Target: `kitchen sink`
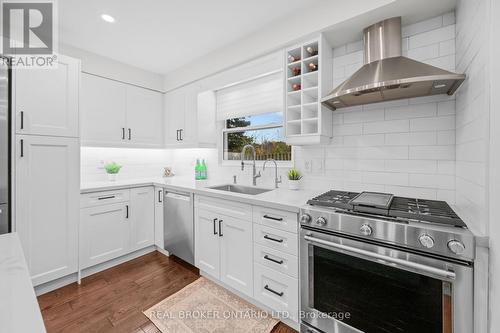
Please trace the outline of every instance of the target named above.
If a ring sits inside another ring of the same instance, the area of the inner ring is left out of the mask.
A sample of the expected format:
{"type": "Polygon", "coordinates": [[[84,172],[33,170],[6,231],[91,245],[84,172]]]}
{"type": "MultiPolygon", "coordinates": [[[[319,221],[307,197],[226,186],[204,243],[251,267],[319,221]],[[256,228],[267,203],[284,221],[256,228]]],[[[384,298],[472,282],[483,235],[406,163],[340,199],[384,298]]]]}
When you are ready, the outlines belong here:
{"type": "Polygon", "coordinates": [[[227,184],[228,185],[223,185],[208,187],[210,189],[229,192],[245,194],[251,195],[255,195],[267,192],[272,191],[272,189],[269,189],[253,187],[227,184]]]}

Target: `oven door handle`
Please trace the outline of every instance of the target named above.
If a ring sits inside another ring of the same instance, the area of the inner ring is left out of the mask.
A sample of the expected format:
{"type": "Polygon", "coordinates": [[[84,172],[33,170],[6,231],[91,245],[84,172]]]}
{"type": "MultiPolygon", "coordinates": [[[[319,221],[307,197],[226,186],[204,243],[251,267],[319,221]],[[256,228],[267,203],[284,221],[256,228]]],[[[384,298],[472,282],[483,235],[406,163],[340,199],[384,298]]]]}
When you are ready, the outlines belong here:
{"type": "Polygon", "coordinates": [[[354,253],[375,259],[381,260],[398,265],[409,268],[424,272],[447,279],[455,279],[456,275],[454,272],[432,267],[425,265],[412,262],[401,259],[396,258],[367,251],[353,247],[335,243],[306,235],[304,239],[310,242],[320,244],[337,249],[346,251],[354,253]]]}

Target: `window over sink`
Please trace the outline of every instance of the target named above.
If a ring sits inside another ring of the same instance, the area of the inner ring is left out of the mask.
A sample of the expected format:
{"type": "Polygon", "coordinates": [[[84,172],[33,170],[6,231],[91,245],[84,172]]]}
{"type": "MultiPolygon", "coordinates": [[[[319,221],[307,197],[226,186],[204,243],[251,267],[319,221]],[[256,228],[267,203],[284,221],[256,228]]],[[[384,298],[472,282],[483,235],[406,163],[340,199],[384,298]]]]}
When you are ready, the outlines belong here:
{"type": "Polygon", "coordinates": [[[223,162],[240,160],[242,148],[246,145],[251,144],[256,148],[256,160],[274,159],[278,161],[288,162],[292,161],[292,147],[285,142],[284,120],[283,111],[283,81],[282,70],[265,74],[244,82],[232,85],[217,91],[217,120],[223,122],[222,135],[223,142],[221,152],[223,162]]]}

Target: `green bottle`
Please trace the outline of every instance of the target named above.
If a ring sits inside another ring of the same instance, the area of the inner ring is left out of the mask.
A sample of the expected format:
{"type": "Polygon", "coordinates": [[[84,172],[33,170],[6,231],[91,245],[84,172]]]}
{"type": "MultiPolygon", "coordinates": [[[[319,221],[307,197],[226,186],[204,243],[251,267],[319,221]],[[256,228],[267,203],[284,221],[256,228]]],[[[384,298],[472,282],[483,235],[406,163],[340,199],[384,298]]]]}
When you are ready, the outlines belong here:
{"type": "Polygon", "coordinates": [[[200,160],[198,159],[196,160],[195,173],[195,180],[200,180],[201,178],[201,167],[200,160]]]}
{"type": "Polygon", "coordinates": [[[203,180],[207,179],[207,168],[204,158],[200,167],[200,169],[201,175],[200,175],[203,180]]]}

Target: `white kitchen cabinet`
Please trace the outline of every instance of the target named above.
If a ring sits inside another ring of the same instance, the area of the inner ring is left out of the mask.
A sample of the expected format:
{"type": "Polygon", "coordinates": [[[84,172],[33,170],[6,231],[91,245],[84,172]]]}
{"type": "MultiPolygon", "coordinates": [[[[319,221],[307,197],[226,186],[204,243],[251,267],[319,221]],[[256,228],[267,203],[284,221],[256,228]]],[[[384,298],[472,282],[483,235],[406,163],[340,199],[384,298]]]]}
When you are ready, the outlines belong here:
{"type": "Polygon", "coordinates": [[[220,279],[220,244],[218,230],[218,217],[216,213],[203,209],[197,209],[195,214],[196,218],[195,225],[195,262],[197,267],[201,270],[207,273],[216,279],[220,279]]]}
{"type": "Polygon", "coordinates": [[[220,240],[220,278],[222,282],[247,295],[253,295],[253,291],[252,260],[253,256],[252,233],[252,222],[240,220],[226,216],[220,216],[220,228],[219,232],[220,240]]]}
{"type": "Polygon", "coordinates": [[[146,187],[134,188],[130,189],[130,211],[131,233],[131,250],[137,250],[154,244],[154,202],[155,198],[154,193],[154,188],[150,186],[146,187]]]}
{"type": "Polygon", "coordinates": [[[34,285],[38,285],[67,275],[76,272],[77,268],[79,205],[80,180],[79,142],[78,138],[70,138],[28,135],[16,135],[15,150],[15,229],[18,233],[21,240],[34,285]]]}
{"type": "Polygon", "coordinates": [[[164,192],[162,187],[154,187],[155,194],[154,223],[155,245],[159,248],[164,249],[164,215],[163,196],[164,192]]]}
{"type": "Polygon", "coordinates": [[[154,91],[137,87],[136,86],[126,85],[126,108],[127,130],[127,139],[131,145],[143,147],[163,147],[163,98],[162,94],[154,91]]]}
{"type": "Polygon", "coordinates": [[[36,69],[31,70],[25,69],[16,69],[14,73],[15,88],[13,93],[15,104],[15,133],[20,134],[74,137],[79,137],[79,97],[80,75],[80,61],[63,55],[57,55],[57,68],[44,70],[36,69]]]}
{"type": "Polygon", "coordinates": [[[82,73],[82,91],[81,134],[82,145],[99,146],[123,146],[126,142],[126,117],[125,113],[126,105],[126,90],[124,84],[111,80],[105,79],[94,75],[82,73]]]}
{"type": "Polygon", "coordinates": [[[202,91],[200,83],[194,83],[189,85],[176,89],[165,94],[165,145],[168,147],[188,148],[197,147],[216,147],[215,95],[215,91],[202,91]]]}
{"type": "Polygon", "coordinates": [[[82,115],[81,119],[82,135],[82,144],[89,146],[132,147],[157,148],[163,146],[163,102],[161,93],[89,74],[82,74],[82,115]]]}
{"type": "MultiPolygon", "coordinates": [[[[85,208],[81,210],[80,245],[80,268],[82,269],[116,258],[129,252],[131,235],[131,230],[129,220],[129,202],[123,203],[114,203],[85,208]]],[[[102,196],[106,202],[106,195],[102,196]]]]}

